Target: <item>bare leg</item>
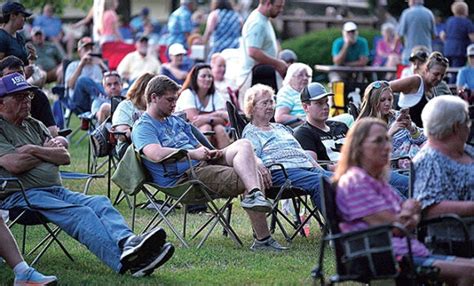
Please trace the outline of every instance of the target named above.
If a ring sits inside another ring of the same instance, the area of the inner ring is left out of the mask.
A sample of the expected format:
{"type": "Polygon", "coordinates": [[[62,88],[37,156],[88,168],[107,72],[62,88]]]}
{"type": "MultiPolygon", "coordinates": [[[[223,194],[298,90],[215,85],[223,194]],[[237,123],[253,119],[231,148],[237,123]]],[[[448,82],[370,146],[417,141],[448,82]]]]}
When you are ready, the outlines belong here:
{"type": "Polygon", "coordinates": [[[453,261],[448,261],[436,260],[433,265],[440,268],[440,278],[448,283],[448,285],[457,285],[461,286],[468,285],[474,285],[474,261],[469,259],[461,258],[457,258],[453,261]]]}
{"type": "MultiPolygon", "coordinates": [[[[224,149],[223,148],[224,153],[223,158],[224,162],[219,163],[233,167],[238,176],[239,176],[244,184],[246,190],[244,194],[247,194],[249,190],[256,188],[261,188],[261,184],[256,166],[256,162],[255,157],[251,143],[247,139],[242,139],[235,142],[224,149]]],[[[271,235],[268,226],[266,219],[266,214],[264,213],[246,210],[251,222],[254,231],[258,239],[262,239],[271,235]]]]}
{"type": "Polygon", "coordinates": [[[105,121],[108,116],[110,116],[111,110],[111,105],[107,103],[103,103],[105,104],[102,104],[99,110],[96,114],[96,118],[97,118],[99,124],[105,121]]]}
{"type": "Polygon", "coordinates": [[[17,245],[10,231],[0,216],[0,255],[5,259],[8,264],[12,269],[19,263],[23,261],[23,259],[20,253],[17,245]]]}
{"type": "Polygon", "coordinates": [[[251,142],[245,139],[240,139],[227,147],[223,149],[224,154],[222,159],[217,162],[219,164],[226,165],[234,168],[235,171],[244,184],[246,190],[244,194],[247,194],[249,190],[256,188],[262,189],[261,187],[262,185],[260,181],[256,165],[256,161],[251,142]]]}
{"type": "Polygon", "coordinates": [[[222,149],[230,145],[230,139],[223,125],[218,125],[214,126],[215,135],[214,136],[216,143],[218,149],[222,149]]]}

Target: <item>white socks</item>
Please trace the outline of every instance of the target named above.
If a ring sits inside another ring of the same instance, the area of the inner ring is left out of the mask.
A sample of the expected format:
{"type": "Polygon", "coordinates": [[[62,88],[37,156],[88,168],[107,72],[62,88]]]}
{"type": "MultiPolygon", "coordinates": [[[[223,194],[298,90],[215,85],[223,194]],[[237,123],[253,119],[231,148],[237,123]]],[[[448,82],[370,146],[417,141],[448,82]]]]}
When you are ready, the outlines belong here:
{"type": "Polygon", "coordinates": [[[16,276],[17,275],[22,274],[29,269],[29,265],[24,261],[23,261],[19,263],[13,268],[13,270],[16,276]]]}

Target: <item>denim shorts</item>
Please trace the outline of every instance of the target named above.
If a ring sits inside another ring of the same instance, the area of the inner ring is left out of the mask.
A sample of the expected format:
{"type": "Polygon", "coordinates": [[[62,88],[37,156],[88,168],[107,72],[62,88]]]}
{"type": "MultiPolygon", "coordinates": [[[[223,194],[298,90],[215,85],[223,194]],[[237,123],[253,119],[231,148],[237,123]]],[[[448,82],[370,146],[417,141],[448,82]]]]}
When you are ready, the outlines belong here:
{"type": "Polygon", "coordinates": [[[420,256],[415,256],[413,257],[414,265],[417,266],[422,266],[426,267],[433,266],[433,264],[436,260],[449,261],[453,261],[457,258],[455,256],[437,255],[432,255],[434,254],[427,256],[424,257],[420,256]]]}

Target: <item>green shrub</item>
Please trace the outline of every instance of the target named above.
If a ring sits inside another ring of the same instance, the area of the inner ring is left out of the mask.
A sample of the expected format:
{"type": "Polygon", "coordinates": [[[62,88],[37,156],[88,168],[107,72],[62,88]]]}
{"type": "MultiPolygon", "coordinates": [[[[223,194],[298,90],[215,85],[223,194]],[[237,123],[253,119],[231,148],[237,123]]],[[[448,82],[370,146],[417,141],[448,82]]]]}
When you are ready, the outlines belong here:
{"type": "MultiPolygon", "coordinates": [[[[328,29],[310,33],[302,36],[284,41],[282,44],[282,49],[292,49],[297,54],[299,62],[307,63],[311,68],[316,64],[332,65],[332,55],[331,57],[332,44],[335,39],[341,36],[341,30],[337,27],[328,29]]],[[[364,37],[368,40],[369,46],[369,50],[373,50],[373,39],[376,35],[380,35],[380,31],[373,29],[360,29],[359,32],[360,36],[364,37]]]]}

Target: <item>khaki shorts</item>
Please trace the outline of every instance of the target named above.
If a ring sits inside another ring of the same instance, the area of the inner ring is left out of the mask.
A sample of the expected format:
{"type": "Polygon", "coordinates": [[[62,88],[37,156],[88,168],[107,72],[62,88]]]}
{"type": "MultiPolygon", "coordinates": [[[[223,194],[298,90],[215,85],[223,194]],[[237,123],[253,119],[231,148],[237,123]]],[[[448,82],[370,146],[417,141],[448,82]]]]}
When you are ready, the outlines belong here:
{"type": "MultiPolygon", "coordinates": [[[[197,178],[207,186],[214,192],[218,194],[223,197],[234,197],[244,193],[245,187],[243,183],[237,174],[232,167],[220,165],[213,165],[205,161],[202,161],[195,166],[194,169],[197,178]]],[[[178,181],[178,183],[182,183],[188,180],[191,176],[191,172],[189,169],[178,181]]]]}

